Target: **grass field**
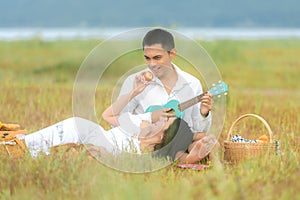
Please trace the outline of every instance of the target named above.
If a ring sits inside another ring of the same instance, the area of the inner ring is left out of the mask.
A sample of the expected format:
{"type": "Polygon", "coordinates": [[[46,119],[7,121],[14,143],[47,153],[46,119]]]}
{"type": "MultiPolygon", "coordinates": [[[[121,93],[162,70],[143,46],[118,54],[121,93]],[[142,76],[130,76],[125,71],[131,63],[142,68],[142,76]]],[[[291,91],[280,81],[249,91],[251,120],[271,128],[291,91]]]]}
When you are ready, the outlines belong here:
{"type": "MultiPolygon", "coordinates": [[[[139,174],[123,173],[105,166],[90,158],[81,152],[75,156],[52,155],[34,160],[27,156],[23,159],[11,160],[4,156],[0,157],[0,195],[1,199],[117,199],[276,199],[300,199],[299,191],[300,185],[298,180],[300,175],[299,161],[300,127],[300,87],[299,83],[300,73],[300,40],[259,40],[257,41],[218,41],[200,42],[215,62],[221,73],[224,81],[229,84],[230,92],[227,99],[226,120],[219,141],[222,145],[230,126],[237,117],[246,113],[253,113],[263,116],[269,123],[274,133],[281,143],[281,154],[260,160],[253,159],[240,164],[231,166],[224,163],[221,154],[222,165],[216,165],[206,171],[180,170],[173,165],[151,173],[139,174]]],[[[32,132],[72,116],[72,94],[74,79],[82,61],[98,43],[98,41],[62,41],[48,42],[37,40],[28,41],[0,42],[0,121],[6,122],[19,123],[30,132],[32,132]]],[[[239,127],[242,135],[251,139],[267,132],[261,123],[254,119],[249,119],[239,127]]],[[[96,112],[100,114],[108,106],[113,87],[108,81],[105,86],[97,89],[96,102],[101,102],[96,107],[96,112]]],[[[127,60],[126,66],[135,63],[131,60],[127,60]]],[[[104,128],[109,126],[101,121],[104,128]]],[[[113,77],[114,73],[110,73],[109,78],[113,77]]],[[[138,59],[139,55],[133,55],[138,59]]]]}

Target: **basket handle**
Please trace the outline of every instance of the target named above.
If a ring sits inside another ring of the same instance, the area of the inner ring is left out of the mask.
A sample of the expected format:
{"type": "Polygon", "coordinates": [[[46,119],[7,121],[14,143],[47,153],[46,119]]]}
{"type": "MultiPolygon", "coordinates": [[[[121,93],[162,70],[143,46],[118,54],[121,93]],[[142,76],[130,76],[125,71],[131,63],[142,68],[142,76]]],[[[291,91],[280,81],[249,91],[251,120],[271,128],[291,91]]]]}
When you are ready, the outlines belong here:
{"type": "Polygon", "coordinates": [[[268,131],[268,132],[270,136],[270,143],[273,143],[273,133],[269,125],[266,120],[261,117],[261,116],[254,114],[245,114],[241,116],[234,121],[229,130],[227,138],[227,141],[229,141],[232,136],[232,133],[235,125],[242,119],[246,117],[247,117],[251,116],[256,118],[260,120],[265,126],[268,131]]]}

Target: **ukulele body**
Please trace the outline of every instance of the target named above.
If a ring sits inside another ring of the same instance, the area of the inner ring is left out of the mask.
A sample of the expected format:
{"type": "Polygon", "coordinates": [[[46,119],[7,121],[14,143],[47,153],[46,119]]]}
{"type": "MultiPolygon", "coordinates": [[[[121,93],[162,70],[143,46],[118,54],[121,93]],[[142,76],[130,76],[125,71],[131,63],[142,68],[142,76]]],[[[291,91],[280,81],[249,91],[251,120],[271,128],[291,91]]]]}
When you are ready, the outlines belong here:
{"type": "Polygon", "coordinates": [[[177,118],[181,118],[181,120],[184,116],[184,113],[183,112],[179,110],[179,106],[180,102],[176,100],[170,100],[167,104],[163,105],[157,105],[149,106],[146,110],[146,112],[152,112],[166,108],[170,108],[174,111],[177,118]]]}

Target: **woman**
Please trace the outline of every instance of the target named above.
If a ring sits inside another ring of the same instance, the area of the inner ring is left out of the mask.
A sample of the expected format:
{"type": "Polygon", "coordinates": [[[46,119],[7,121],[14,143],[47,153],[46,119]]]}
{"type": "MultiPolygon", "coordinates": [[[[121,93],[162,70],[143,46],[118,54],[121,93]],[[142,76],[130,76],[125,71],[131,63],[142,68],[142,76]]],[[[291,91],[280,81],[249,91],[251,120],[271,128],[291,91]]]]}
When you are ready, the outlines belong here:
{"type": "Polygon", "coordinates": [[[173,118],[171,114],[165,116],[154,124],[152,124],[148,121],[143,119],[143,115],[133,115],[129,113],[120,114],[121,111],[131,99],[140,94],[147,86],[151,82],[146,82],[141,75],[136,77],[134,89],[129,93],[124,95],[105,110],[102,116],[107,121],[116,127],[109,130],[105,130],[98,124],[83,118],[75,117],[69,118],[51,126],[28,135],[25,135],[25,142],[32,157],[36,157],[41,151],[48,155],[50,152],[50,148],[54,146],[70,143],[89,144],[103,148],[108,152],[115,155],[124,151],[135,153],[142,153],[142,151],[157,151],[154,155],[163,156],[170,156],[174,161],[176,152],[180,150],[184,152],[192,141],[193,134],[189,129],[187,124],[179,119],[173,118]],[[177,142],[171,142],[174,137],[177,142]],[[167,134],[168,137],[164,137],[165,131],[167,134]],[[170,134],[169,133],[177,133],[177,132],[181,134],[170,134]]]}

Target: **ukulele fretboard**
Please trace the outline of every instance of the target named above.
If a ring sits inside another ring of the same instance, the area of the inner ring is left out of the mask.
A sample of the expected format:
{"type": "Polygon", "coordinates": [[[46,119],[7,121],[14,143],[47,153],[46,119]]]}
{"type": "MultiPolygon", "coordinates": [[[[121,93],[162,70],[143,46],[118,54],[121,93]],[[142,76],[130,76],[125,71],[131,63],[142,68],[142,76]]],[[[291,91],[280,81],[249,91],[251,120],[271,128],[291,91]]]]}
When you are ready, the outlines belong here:
{"type": "Polygon", "coordinates": [[[187,109],[187,108],[192,106],[200,102],[201,101],[201,97],[208,92],[204,92],[206,93],[203,93],[193,98],[178,105],[179,110],[183,111],[183,110],[187,109]]]}

